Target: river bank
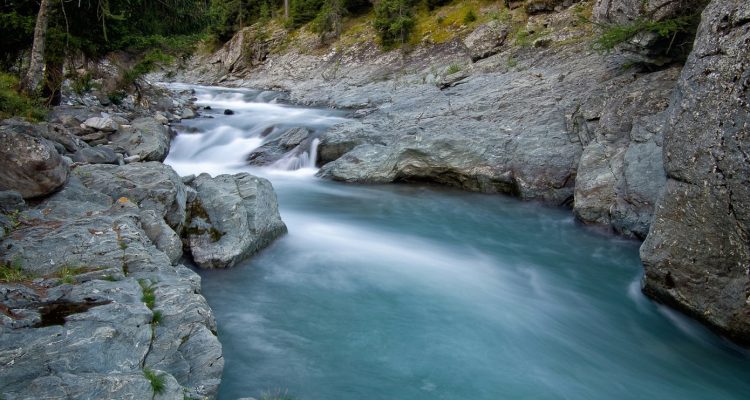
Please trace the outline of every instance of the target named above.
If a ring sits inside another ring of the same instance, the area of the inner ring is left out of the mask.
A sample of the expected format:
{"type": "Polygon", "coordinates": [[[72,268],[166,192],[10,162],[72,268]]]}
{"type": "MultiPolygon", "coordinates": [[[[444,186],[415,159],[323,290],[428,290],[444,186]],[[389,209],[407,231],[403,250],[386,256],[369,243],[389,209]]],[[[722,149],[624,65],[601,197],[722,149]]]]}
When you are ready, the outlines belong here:
{"type": "Polygon", "coordinates": [[[73,398],[118,398],[199,399],[216,397],[224,364],[214,316],[201,291],[201,278],[183,263],[209,268],[228,267],[263,248],[287,230],[278,213],[275,193],[267,180],[244,174],[211,177],[206,175],[180,177],[171,167],[164,165],[175,132],[166,124],[197,116],[191,91],[172,92],[156,87],[143,87],[138,99],[131,97],[118,105],[92,97],[72,98],[52,111],[51,122],[32,124],[15,119],[0,122],[2,157],[0,220],[2,224],[0,260],[0,393],[4,399],[73,398]]]}

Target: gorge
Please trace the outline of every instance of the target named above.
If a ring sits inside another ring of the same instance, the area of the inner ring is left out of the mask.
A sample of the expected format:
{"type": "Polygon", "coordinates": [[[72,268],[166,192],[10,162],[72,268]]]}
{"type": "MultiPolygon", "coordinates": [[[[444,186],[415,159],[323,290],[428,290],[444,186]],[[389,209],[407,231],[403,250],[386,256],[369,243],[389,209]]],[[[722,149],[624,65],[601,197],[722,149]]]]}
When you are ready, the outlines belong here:
{"type": "MultiPolygon", "coordinates": [[[[333,37],[315,32],[317,21],[297,28],[266,19],[238,29],[220,48],[203,47],[132,80],[130,89],[106,93],[107,78],[123,73],[118,54],[93,66],[102,87],[81,91],[63,87],[63,102],[37,124],[11,117],[0,125],[0,398],[257,398],[261,399],[498,398],[744,398],[748,390],[750,326],[750,241],[748,237],[750,98],[750,4],[740,0],[635,0],[484,2],[455,1],[418,11],[412,38],[390,48],[369,14],[351,16],[333,37]]],[[[145,57],[129,71],[156,61],[145,57]]]]}

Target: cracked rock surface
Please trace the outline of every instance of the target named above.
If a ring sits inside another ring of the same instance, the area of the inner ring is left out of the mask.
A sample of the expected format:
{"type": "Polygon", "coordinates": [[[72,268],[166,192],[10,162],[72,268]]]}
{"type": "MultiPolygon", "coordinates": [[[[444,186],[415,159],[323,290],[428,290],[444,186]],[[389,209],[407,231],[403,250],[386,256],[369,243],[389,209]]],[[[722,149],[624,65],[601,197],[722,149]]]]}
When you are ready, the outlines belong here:
{"type": "Polygon", "coordinates": [[[669,109],[664,136],[664,159],[667,176],[666,189],[656,208],[655,218],[648,236],[641,248],[641,255],[645,268],[644,291],[650,296],[681,309],[740,342],[750,343],[750,280],[747,273],[750,262],[750,181],[750,49],[750,3],[742,0],[719,1],[715,0],[704,10],[694,49],[682,72],[669,109]]]}

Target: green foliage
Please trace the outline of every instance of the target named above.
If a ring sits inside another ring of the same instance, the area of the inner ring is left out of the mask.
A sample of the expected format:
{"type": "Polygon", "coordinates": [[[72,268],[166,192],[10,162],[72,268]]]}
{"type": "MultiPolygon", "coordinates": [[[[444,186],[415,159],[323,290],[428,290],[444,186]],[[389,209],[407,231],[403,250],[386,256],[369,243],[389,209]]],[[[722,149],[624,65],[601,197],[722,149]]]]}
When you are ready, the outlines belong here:
{"type": "Polygon", "coordinates": [[[320,11],[312,22],[312,27],[315,32],[319,33],[321,40],[325,39],[327,34],[332,34],[337,37],[339,36],[342,30],[342,18],[348,13],[344,5],[344,0],[325,0],[324,4],[320,11]]]}
{"type": "Polygon", "coordinates": [[[19,4],[14,7],[10,6],[7,3],[0,6],[0,32],[2,32],[2,39],[0,42],[0,68],[7,71],[19,61],[18,56],[22,51],[31,46],[35,21],[34,9],[31,6],[33,2],[28,2],[24,5],[19,4]]]}
{"type": "Polygon", "coordinates": [[[384,47],[390,47],[394,45],[406,42],[415,26],[415,21],[413,9],[413,5],[407,0],[380,0],[375,7],[375,17],[373,23],[374,27],[378,34],[384,47]]]}
{"type": "Polygon", "coordinates": [[[624,25],[611,25],[605,26],[602,32],[594,42],[594,46],[597,50],[604,51],[609,51],[613,49],[618,45],[631,39],[641,32],[653,32],[663,38],[669,38],[681,33],[685,33],[694,32],[696,25],[695,16],[685,16],[661,21],[637,20],[630,24],[624,25]]]}
{"type": "Polygon", "coordinates": [[[139,62],[138,62],[131,68],[124,73],[121,85],[124,89],[125,88],[131,85],[144,75],[154,71],[158,66],[171,63],[174,59],[172,56],[168,55],[157,49],[145,54],[139,62]]]}
{"type": "Polygon", "coordinates": [[[161,323],[163,319],[163,314],[161,311],[157,310],[154,310],[152,316],[152,322],[151,320],[152,325],[157,325],[161,323]]]}
{"type": "Polygon", "coordinates": [[[154,394],[157,395],[164,393],[166,386],[166,380],[164,374],[158,374],[154,371],[148,368],[144,368],[143,373],[145,377],[150,383],[154,394]]]}
{"type": "MultiPolygon", "coordinates": [[[[107,94],[109,101],[116,105],[120,105],[127,95],[127,93],[123,90],[116,90],[107,94]]],[[[127,244],[123,242],[120,242],[119,245],[122,250],[127,249],[127,244]]]]}
{"type": "Polygon", "coordinates": [[[73,90],[76,94],[81,95],[91,90],[93,86],[92,77],[91,73],[87,72],[82,75],[75,75],[71,77],[71,86],[73,90]]]}
{"type": "Polygon", "coordinates": [[[290,21],[292,27],[298,27],[315,19],[319,12],[324,7],[325,1],[323,0],[290,0],[290,21]]]}
{"type": "Polygon", "coordinates": [[[16,259],[10,264],[0,263],[0,283],[12,283],[28,281],[32,280],[34,277],[33,275],[24,271],[21,266],[20,260],[16,259]]]}
{"type": "Polygon", "coordinates": [[[62,284],[73,284],[75,281],[73,277],[87,271],[89,269],[82,267],[73,267],[68,265],[64,265],[57,273],[60,279],[62,284]]]}
{"type": "Polygon", "coordinates": [[[460,65],[456,64],[452,64],[447,68],[446,73],[448,75],[453,74],[458,72],[462,69],[460,65]]]}
{"type": "Polygon", "coordinates": [[[425,0],[425,2],[429,10],[432,10],[439,7],[450,3],[453,0],[425,0]]]}
{"type": "Polygon", "coordinates": [[[155,293],[155,289],[153,284],[149,284],[144,280],[139,280],[139,285],[141,286],[143,294],[141,300],[145,303],[148,308],[153,310],[155,303],[156,298],[155,293]]]}
{"type": "Polygon", "coordinates": [[[474,9],[469,9],[464,16],[463,21],[467,24],[471,23],[477,20],[477,16],[473,10],[474,9]]]}
{"type": "Polygon", "coordinates": [[[41,121],[47,116],[47,110],[38,99],[33,99],[21,94],[17,90],[19,81],[15,76],[5,73],[0,73],[0,119],[9,118],[15,116],[19,116],[32,121],[41,121]]]}

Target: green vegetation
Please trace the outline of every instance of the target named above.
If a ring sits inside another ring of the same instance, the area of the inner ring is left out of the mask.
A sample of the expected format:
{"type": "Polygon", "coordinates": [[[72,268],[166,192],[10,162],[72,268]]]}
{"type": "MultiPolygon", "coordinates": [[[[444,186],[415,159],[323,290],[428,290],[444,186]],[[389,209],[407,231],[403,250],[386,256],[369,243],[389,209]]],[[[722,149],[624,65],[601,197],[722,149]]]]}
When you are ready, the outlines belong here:
{"type": "Polygon", "coordinates": [[[463,23],[469,24],[477,20],[477,16],[474,11],[473,9],[469,9],[464,16],[463,21],[465,22],[463,23]]]}
{"type": "Polygon", "coordinates": [[[459,72],[462,69],[460,65],[456,64],[451,64],[446,71],[446,75],[448,75],[459,72]]]}
{"type": "Polygon", "coordinates": [[[391,47],[397,44],[402,44],[406,42],[415,26],[414,11],[413,13],[412,5],[409,0],[380,0],[376,5],[374,10],[375,14],[373,25],[379,36],[382,44],[386,48],[391,47]]]}
{"type": "Polygon", "coordinates": [[[161,311],[157,310],[154,310],[152,316],[152,322],[151,320],[152,325],[157,325],[161,323],[163,319],[163,314],[161,311]]]}
{"type": "Polygon", "coordinates": [[[71,80],[71,85],[73,90],[76,94],[81,95],[93,88],[92,75],[90,72],[86,72],[82,75],[75,75],[70,76],[71,80]]]}
{"type": "Polygon", "coordinates": [[[47,112],[41,100],[29,98],[28,96],[19,93],[17,90],[19,82],[17,77],[7,73],[0,72],[0,119],[9,118],[13,116],[20,116],[28,120],[35,121],[43,120],[46,116],[47,112]]]}
{"type": "Polygon", "coordinates": [[[155,293],[155,289],[153,284],[149,284],[144,280],[140,279],[138,282],[142,289],[143,294],[141,299],[149,309],[153,310],[155,303],[156,298],[155,293]]]}
{"type": "Polygon", "coordinates": [[[68,265],[64,265],[57,273],[60,279],[63,284],[71,284],[75,282],[74,277],[75,276],[85,272],[89,271],[89,269],[82,267],[73,267],[68,265]]]}
{"type": "Polygon", "coordinates": [[[0,283],[13,283],[29,281],[35,278],[33,275],[22,270],[20,259],[16,258],[11,264],[0,263],[0,283]]]}
{"type": "Polygon", "coordinates": [[[166,386],[166,380],[164,374],[158,374],[154,371],[148,368],[144,368],[143,373],[145,377],[150,383],[154,394],[157,395],[164,393],[166,386]]]}
{"type": "Polygon", "coordinates": [[[605,26],[602,32],[595,41],[595,48],[602,51],[608,51],[613,49],[618,45],[631,39],[640,33],[645,32],[650,32],[655,33],[663,38],[674,38],[679,34],[686,34],[694,31],[697,23],[696,16],[685,16],[679,18],[660,21],[638,20],[626,25],[615,25],[605,26]]]}

